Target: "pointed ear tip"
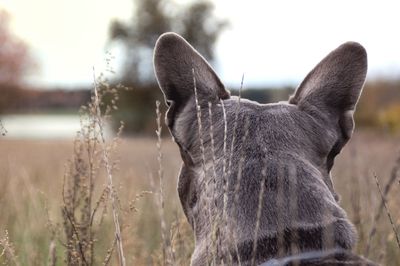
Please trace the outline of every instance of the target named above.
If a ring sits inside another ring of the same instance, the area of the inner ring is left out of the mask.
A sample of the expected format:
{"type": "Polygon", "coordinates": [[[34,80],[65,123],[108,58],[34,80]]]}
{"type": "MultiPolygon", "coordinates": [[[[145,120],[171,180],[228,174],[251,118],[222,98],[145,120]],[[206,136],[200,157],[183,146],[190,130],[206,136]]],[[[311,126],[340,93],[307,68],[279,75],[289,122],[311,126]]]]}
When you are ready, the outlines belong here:
{"type": "Polygon", "coordinates": [[[352,41],[350,41],[341,45],[340,48],[344,49],[351,52],[359,55],[366,58],[367,57],[367,53],[366,50],[360,43],[352,41]]]}
{"type": "Polygon", "coordinates": [[[166,32],[159,36],[159,37],[156,42],[153,53],[153,63],[156,68],[157,66],[157,62],[161,61],[163,56],[168,55],[172,53],[176,53],[180,51],[182,47],[189,46],[190,46],[185,39],[178,34],[173,32],[166,32]]]}
{"type": "Polygon", "coordinates": [[[161,34],[157,40],[155,46],[155,50],[157,50],[165,46],[169,46],[174,43],[184,41],[183,36],[182,38],[179,34],[172,32],[168,32],[161,34]]]}

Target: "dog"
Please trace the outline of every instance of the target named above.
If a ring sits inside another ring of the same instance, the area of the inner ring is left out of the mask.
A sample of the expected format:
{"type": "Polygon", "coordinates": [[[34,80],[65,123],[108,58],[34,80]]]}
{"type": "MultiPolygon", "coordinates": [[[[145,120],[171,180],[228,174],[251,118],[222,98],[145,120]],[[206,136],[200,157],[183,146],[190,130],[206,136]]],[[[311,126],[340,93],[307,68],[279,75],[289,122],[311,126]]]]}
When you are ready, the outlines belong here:
{"type": "Polygon", "coordinates": [[[287,102],[262,104],[231,95],[207,61],[182,37],[174,33],[165,33],[159,37],[154,50],[154,65],[156,78],[163,93],[168,110],[165,117],[166,124],[179,149],[183,161],[178,182],[178,194],[185,214],[194,231],[195,247],[191,260],[192,265],[372,265],[375,264],[351,252],[357,240],[356,230],[339,203],[339,198],[335,191],[330,174],[335,158],[351,137],[354,127],[353,114],[365,81],[367,70],[367,53],[360,44],[353,42],[344,43],[329,54],[307,75],[287,102]]]}

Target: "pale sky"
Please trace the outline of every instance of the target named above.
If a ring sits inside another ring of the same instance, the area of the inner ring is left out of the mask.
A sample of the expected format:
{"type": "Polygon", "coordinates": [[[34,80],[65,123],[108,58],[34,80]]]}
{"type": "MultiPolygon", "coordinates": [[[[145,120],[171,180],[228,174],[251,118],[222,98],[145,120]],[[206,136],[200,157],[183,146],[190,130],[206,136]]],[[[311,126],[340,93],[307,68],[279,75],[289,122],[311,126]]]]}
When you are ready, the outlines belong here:
{"type": "MultiPolygon", "coordinates": [[[[345,41],[358,41],[367,49],[369,59],[369,79],[385,76],[400,78],[400,36],[399,32],[400,22],[400,1],[363,1],[341,0],[330,1],[312,0],[301,1],[291,0],[270,1],[250,0],[243,1],[225,0],[214,0],[217,15],[228,19],[232,25],[219,37],[216,53],[217,57],[216,71],[228,86],[238,87],[244,72],[246,86],[269,85],[297,85],[313,66],[319,62],[325,55],[345,41]]],[[[103,69],[105,60],[105,45],[110,20],[114,18],[129,19],[132,13],[132,0],[0,0],[0,8],[6,9],[12,16],[11,26],[15,33],[29,44],[40,68],[29,80],[38,86],[55,85],[91,85],[93,77],[92,68],[96,67],[97,73],[103,69]]],[[[122,61],[123,54],[113,54],[115,62],[122,61]]]]}

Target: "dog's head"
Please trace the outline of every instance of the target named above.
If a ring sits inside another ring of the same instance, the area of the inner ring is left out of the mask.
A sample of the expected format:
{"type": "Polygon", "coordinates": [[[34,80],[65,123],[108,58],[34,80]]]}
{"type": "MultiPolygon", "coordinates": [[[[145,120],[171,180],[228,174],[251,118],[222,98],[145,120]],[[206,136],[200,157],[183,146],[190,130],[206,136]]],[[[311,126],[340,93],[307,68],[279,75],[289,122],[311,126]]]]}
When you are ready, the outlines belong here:
{"type": "Polygon", "coordinates": [[[323,59],[307,76],[287,102],[262,104],[231,96],[209,64],[179,34],[165,33],[157,41],[154,54],[155,73],[169,109],[166,115],[166,123],[175,141],[179,146],[183,163],[178,188],[180,198],[185,212],[195,231],[197,248],[211,234],[213,221],[223,216],[224,228],[233,233],[238,242],[252,241],[254,230],[258,226],[258,236],[270,237],[289,228],[318,228],[342,222],[345,246],[354,244],[354,234],[344,212],[337,204],[337,199],[330,177],[330,173],[335,157],[351,137],[354,127],[353,114],[367,73],[367,57],[364,48],[358,43],[349,42],[340,46],[323,59]]]}

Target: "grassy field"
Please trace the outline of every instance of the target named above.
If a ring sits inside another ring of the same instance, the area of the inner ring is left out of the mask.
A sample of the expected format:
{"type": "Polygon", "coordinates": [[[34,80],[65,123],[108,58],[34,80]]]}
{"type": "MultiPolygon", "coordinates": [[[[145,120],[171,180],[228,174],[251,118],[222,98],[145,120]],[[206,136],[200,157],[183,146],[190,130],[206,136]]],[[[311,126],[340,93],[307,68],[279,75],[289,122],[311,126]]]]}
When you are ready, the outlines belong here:
{"type": "MultiPolygon", "coordinates": [[[[64,176],[68,175],[74,150],[73,141],[51,141],[9,140],[3,136],[0,140],[0,252],[6,247],[4,254],[0,258],[0,262],[23,265],[44,265],[49,262],[54,265],[54,255],[57,259],[56,265],[64,265],[66,256],[65,223],[62,213],[64,176]],[[8,240],[4,237],[8,231],[8,240]]],[[[363,131],[358,131],[336,160],[333,173],[333,178],[336,189],[341,196],[341,203],[359,231],[358,253],[365,254],[366,248],[370,245],[368,257],[385,265],[400,265],[400,251],[385,209],[379,210],[381,199],[374,177],[375,172],[383,190],[391,175],[391,172],[399,155],[400,137],[363,131]],[[376,233],[369,241],[369,235],[372,228],[376,228],[376,233]],[[378,219],[374,218],[378,212],[382,214],[378,219]]],[[[159,208],[157,204],[159,185],[156,139],[146,138],[121,139],[118,148],[114,149],[112,159],[117,165],[113,172],[114,180],[120,206],[120,216],[122,227],[122,238],[127,265],[151,265],[160,263],[162,252],[159,208]]],[[[181,210],[176,190],[177,177],[181,162],[178,150],[169,138],[164,138],[162,148],[163,158],[165,218],[167,229],[167,246],[173,246],[174,262],[180,265],[188,264],[193,246],[192,233],[181,210]]],[[[110,207],[108,203],[101,207],[101,215],[93,223],[95,265],[101,264],[113,250],[114,228],[110,207]]],[[[396,227],[400,226],[400,187],[398,173],[395,182],[391,185],[387,200],[387,204],[396,227]]],[[[95,177],[93,199],[97,202],[107,184],[107,180],[104,169],[97,169],[95,177]]],[[[109,260],[112,265],[117,264],[116,255],[109,260]]]]}

